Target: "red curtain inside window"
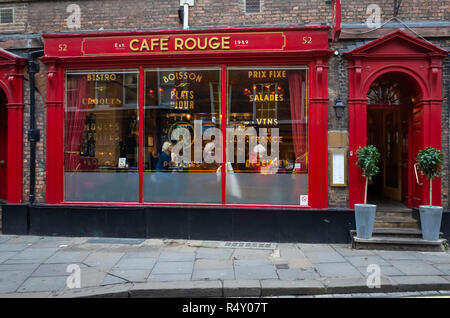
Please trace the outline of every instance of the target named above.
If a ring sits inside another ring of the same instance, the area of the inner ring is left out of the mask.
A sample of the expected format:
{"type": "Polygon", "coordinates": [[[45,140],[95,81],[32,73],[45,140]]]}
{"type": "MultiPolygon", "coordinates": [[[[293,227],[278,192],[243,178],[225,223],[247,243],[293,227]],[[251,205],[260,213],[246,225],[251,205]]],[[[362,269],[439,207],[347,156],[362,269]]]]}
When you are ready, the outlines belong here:
{"type": "Polygon", "coordinates": [[[292,132],[294,149],[296,160],[295,172],[307,172],[307,139],[306,129],[307,125],[305,107],[305,83],[303,75],[298,71],[289,72],[289,91],[291,111],[292,132]]]}
{"type": "Polygon", "coordinates": [[[83,98],[86,102],[88,95],[88,84],[85,76],[74,76],[67,79],[67,109],[65,115],[65,171],[75,171],[79,168],[80,162],[80,150],[83,140],[83,135],[87,112],[82,110],[87,109],[87,104],[83,104],[83,98]]]}

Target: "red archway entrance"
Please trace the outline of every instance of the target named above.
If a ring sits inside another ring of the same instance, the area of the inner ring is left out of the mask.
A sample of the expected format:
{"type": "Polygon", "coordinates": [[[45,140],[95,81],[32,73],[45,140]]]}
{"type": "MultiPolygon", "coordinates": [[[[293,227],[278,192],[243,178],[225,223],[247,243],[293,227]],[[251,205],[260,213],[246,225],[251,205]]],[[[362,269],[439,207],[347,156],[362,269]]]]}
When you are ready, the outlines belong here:
{"type": "Polygon", "coordinates": [[[421,99],[420,86],[410,77],[400,72],[390,72],[382,75],[371,84],[367,96],[367,144],[375,145],[380,152],[380,172],[369,186],[369,203],[378,204],[387,204],[392,207],[402,208],[406,206],[411,207],[421,203],[422,199],[417,197],[421,195],[420,187],[414,179],[414,171],[410,171],[414,164],[413,160],[422,147],[419,137],[422,133],[422,122],[417,120],[417,113],[419,108],[415,107],[417,101],[421,99]]]}
{"type": "Polygon", "coordinates": [[[0,118],[0,199],[6,199],[9,204],[22,203],[23,158],[22,160],[23,146],[23,111],[24,107],[23,92],[23,70],[27,59],[15,55],[2,49],[0,49],[0,118]]]}
{"type": "MultiPolygon", "coordinates": [[[[401,171],[395,170],[397,174],[397,182],[407,182],[403,187],[408,191],[402,193],[407,206],[414,207],[428,203],[424,194],[429,188],[429,184],[425,183],[421,186],[416,186],[413,166],[415,157],[419,150],[429,146],[441,148],[442,65],[442,60],[448,55],[446,51],[427,42],[411,36],[401,31],[396,31],[345,54],[349,61],[349,207],[353,208],[354,204],[363,202],[364,190],[364,179],[355,164],[356,160],[356,150],[360,147],[365,146],[368,141],[368,111],[374,106],[368,106],[368,95],[373,84],[381,78],[396,79],[405,86],[413,82],[414,93],[409,103],[402,108],[406,111],[409,141],[407,151],[407,158],[401,159],[402,154],[396,154],[394,158],[407,163],[403,171],[406,175],[402,177],[401,171]]],[[[438,206],[441,202],[441,188],[440,179],[434,179],[433,184],[433,202],[438,206]]],[[[380,118],[384,124],[387,120],[392,127],[386,128],[395,134],[395,122],[400,115],[392,114],[393,107],[389,118],[380,118]]],[[[388,105],[377,105],[380,109],[384,108],[389,109],[388,105]]],[[[397,184],[391,182],[391,187],[399,188],[397,184]]]]}

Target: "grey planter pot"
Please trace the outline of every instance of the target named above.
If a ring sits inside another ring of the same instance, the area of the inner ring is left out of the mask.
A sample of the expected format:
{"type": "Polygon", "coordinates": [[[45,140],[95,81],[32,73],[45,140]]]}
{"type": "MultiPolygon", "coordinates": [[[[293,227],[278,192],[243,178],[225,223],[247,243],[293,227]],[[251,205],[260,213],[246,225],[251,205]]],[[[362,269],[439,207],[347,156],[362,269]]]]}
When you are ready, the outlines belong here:
{"type": "Polygon", "coordinates": [[[419,208],[421,224],[422,236],[424,240],[435,241],[439,239],[439,235],[441,226],[443,207],[437,206],[420,206],[419,208]]]}
{"type": "Polygon", "coordinates": [[[373,237],[372,236],[376,212],[376,205],[368,204],[355,204],[355,216],[357,236],[359,238],[369,239],[373,237]]]}

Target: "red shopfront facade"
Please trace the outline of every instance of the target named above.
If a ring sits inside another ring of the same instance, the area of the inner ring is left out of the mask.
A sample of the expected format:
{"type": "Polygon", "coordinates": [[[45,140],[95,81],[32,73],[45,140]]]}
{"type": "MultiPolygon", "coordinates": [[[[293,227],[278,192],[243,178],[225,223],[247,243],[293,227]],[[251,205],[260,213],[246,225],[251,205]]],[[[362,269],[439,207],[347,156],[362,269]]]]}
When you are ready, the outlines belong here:
{"type": "Polygon", "coordinates": [[[139,32],[90,34],[45,34],[45,56],[41,59],[47,65],[47,204],[94,205],[138,205],[258,208],[327,209],[327,95],[328,27],[290,28],[139,32]],[[158,182],[170,175],[155,168],[165,141],[171,141],[176,148],[175,140],[167,136],[166,130],[173,133],[175,127],[192,133],[190,148],[183,144],[182,154],[191,151],[178,174],[171,170],[170,180],[158,182]],[[241,150],[238,145],[230,146],[231,129],[249,129],[244,151],[245,161],[227,158],[227,154],[241,150]],[[265,195],[260,196],[247,189],[259,186],[259,182],[283,185],[296,177],[287,190],[273,188],[265,195]],[[201,167],[206,155],[205,142],[216,141],[214,167],[201,167]],[[215,129],[216,134],[197,144],[194,140],[200,130],[204,133],[208,127],[215,129]],[[278,155],[268,156],[268,149],[278,141],[278,155]],[[262,145],[265,153],[253,158],[255,146],[262,145]],[[277,195],[268,198],[272,192],[290,192],[289,196],[277,195]],[[184,191],[197,187],[198,195],[184,191]],[[302,188],[301,192],[290,191],[297,186],[302,188]],[[105,135],[108,126],[114,132],[105,135]],[[133,149],[122,152],[120,147],[133,149]],[[112,195],[102,194],[103,189],[112,195]],[[197,156],[197,149],[204,150],[197,156]],[[161,187],[168,191],[156,191],[161,187]]]}
{"type": "Polygon", "coordinates": [[[328,59],[332,54],[328,47],[329,27],[280,27],[275,28],[150,31],[43,35],[45,54],[41,59],[47,68],[46,204],[34,206],[29,212],[31,234],[53,233],[63,235],[141,237],[158,237],[259,241],[348,242],[347,234],[354,222],[351,211],[332,211],[328,209],[327,170],[328,59]]]}

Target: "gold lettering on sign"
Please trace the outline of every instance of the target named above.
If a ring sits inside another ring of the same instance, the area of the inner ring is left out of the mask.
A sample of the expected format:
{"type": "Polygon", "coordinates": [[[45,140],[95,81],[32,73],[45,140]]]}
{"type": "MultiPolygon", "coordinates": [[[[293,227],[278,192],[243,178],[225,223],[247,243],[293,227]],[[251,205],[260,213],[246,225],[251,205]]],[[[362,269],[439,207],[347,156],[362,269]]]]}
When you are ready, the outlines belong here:
{"type": "Polygon", "coordinates": [[[259,119],[256,119],[258,125],[278,125],[278,119],[276,118],[263,118],[259,119]]]}
{"type": "MultiPolygon", "coordinates": [[[[230,50],[230,36],[224,36],[220,37],[214,36],[206,36],[204,37],[190,37],[186,39],[178,37],[173,38],[173,51],[182,51],[186,50],[190,51],[198,49],[199,50],[219,50],[217,49],[226,50],[230,50]]],[[[129,43],[129,47],[132,52],[156,51],[158,47],[160,51],[168,51],[169,41],[169,37],[160,38],[156,37],[157,38],[141,39],[132,39],[129,43]]]]}
{"type": "Polygon", "coordinates": [[[249,102],[260,102],[273,101],[277,101],[281,102],[284,101],[284,97],[283,94],[268,94],[258,93],[254,95],[248,95],[249,99],[249,102]]]}
{"type": "Polygon", "coordinates": [[[95,74],[87,74],[87,81],[113,81],[117,80],[117,75],[113,73],[101,73],[97,74],[93,73],[95,74]]]}
{"type": "Polygon", "coordinates": [[[248,71],[248,78],[251,79],[274,79],[285,78],[287,77],[286,70],[271,70],[269,71],[265,70],[267,71],[248,71]]]}
{"type": "Polygon", "coordinates": [[[194,91],[185,91],[187,90],[178,91],[175,89],[171,91],[171,98],[170,105],[176,109],[194,109],[194,97],[195,99],[194,91]]]}
{"type": "Polygon", "coordinates": [[[194,73],[195,72],[174,72],[162,77],[164,83],[168,83],[169,81],[180,80],[188,80],[199,83],[202,81],[202,75],[194,73]]]}

